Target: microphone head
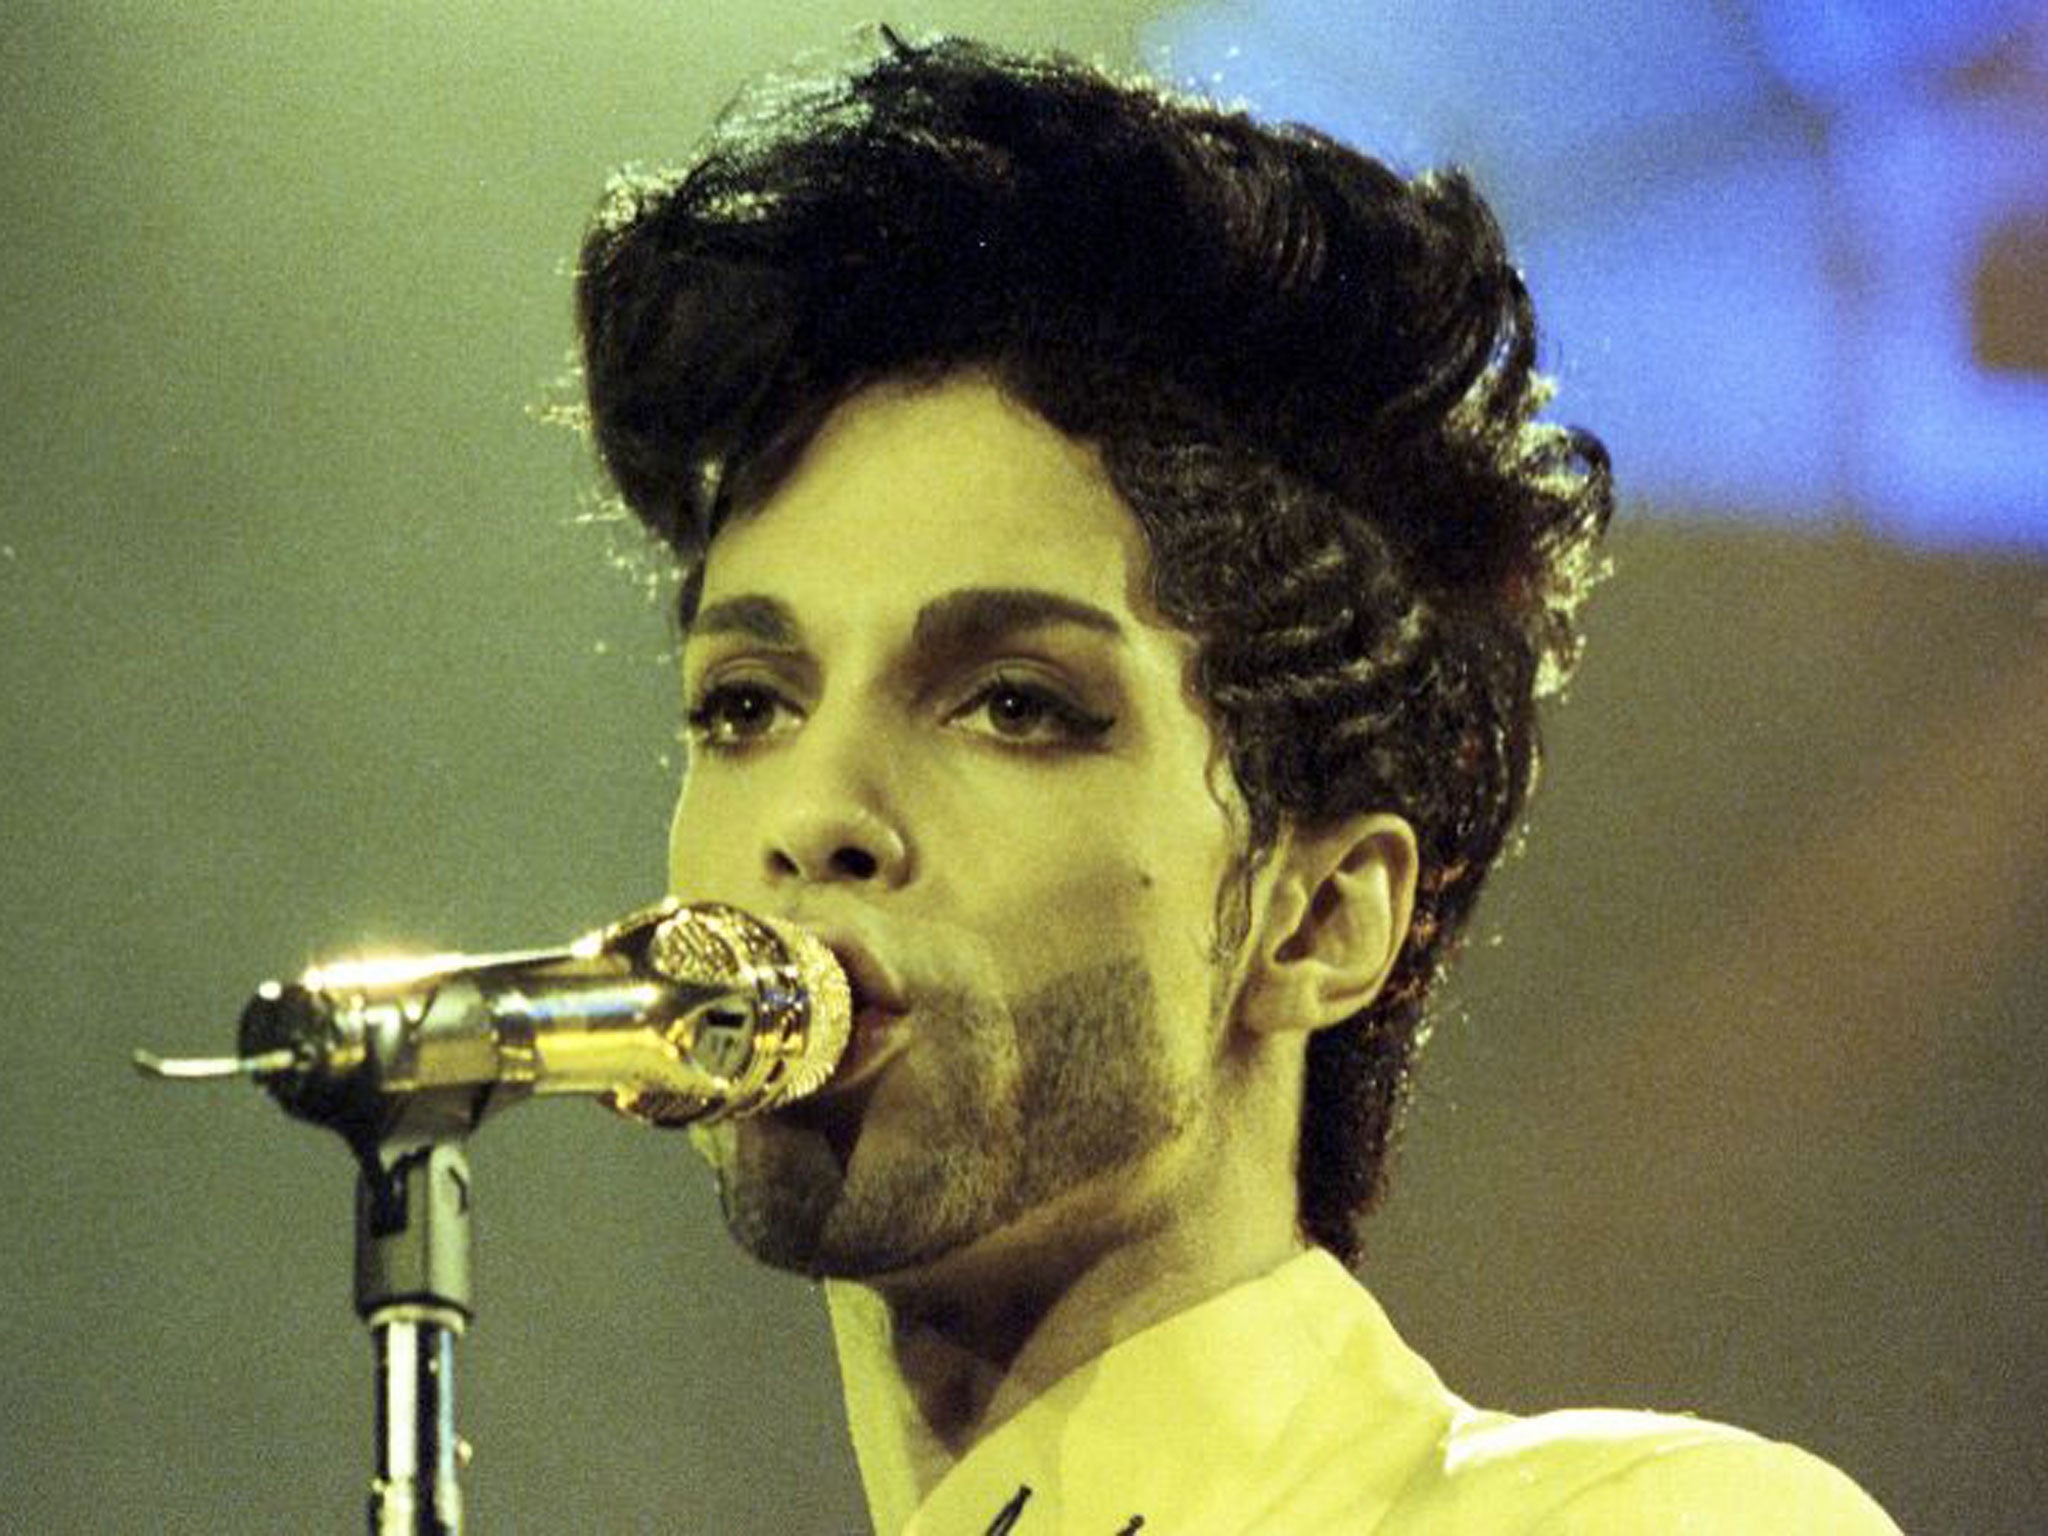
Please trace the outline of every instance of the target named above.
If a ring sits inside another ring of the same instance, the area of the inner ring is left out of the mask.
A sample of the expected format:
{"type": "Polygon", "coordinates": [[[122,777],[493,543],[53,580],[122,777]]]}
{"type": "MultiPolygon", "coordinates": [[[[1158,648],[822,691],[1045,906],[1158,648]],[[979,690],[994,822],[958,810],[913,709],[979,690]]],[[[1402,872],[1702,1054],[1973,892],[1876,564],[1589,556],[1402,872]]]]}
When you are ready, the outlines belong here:
{"type": "Polygon", "coordinates": [[[729,994],[729,1001],[694,1011],[674,1043],[706,1079],[705,1091],[678,1093],[654,1086],[614,1094],[613,1107],[635,1118],[670,1125],[748,1115],[790,1104],[824,1087],[843,1056],[852,1033],[852,990],[842,966],[821,940],[795,924],[711,903],[669,907],[646,939],[645,964],[663,979],[692,987],[717,986],[729,994]]]}

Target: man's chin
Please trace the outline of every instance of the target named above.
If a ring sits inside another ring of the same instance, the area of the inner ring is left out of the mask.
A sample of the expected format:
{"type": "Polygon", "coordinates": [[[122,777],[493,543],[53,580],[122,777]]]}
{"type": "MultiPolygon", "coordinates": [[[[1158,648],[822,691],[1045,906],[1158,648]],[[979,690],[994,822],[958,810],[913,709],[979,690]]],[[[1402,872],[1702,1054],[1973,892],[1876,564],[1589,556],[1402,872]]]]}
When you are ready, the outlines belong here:
{"type": "Polygon", "coordinates": [[[902,1158],[891,1126],[871,1135],[858,1105],[799,1107],[701,1132],[695,1138],[715,1169],[724,1219],[736,1243],[762,1263],[810,1278],[866,1281],[917,1270],[954,1251],[970,1234],[959,1231],[969,1213],[946,1198],[944,1164],[902,1158]],[[936,1187],[910,1188],[902,1182],[907,1171],[912,1185],[933,1181],[936,1187]]]}
{"type": "Polygon", "coordinates": [[[778,1115],[755,1122],[736,1122],[692,1129],[692,1140],[714,1170],[722,1215],[730,1234],[743,1250],[767,1265],[801,1274],[816,1275],[831,1214],[842,1199],[847,1166],[826,1130],[789,1123],[778,1115]]]}

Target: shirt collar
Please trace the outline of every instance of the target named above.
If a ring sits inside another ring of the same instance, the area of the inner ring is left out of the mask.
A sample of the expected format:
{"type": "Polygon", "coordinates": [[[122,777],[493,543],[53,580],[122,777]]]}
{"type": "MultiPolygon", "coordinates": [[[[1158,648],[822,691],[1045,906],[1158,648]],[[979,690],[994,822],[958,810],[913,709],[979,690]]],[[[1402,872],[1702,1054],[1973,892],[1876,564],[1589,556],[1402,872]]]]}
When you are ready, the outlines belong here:
{"type": "MultiPolygon", "coordinates": [[[[1301,1437],[1373,1423],[1402,1423],[1432,1444],[1457,1405],[1428,1366],[1403,1344],[1375,1300],[1330,1254],[1318,1248],[1133,1335],[1069,1374],[972,1448],[936,1486],[903,1536],[981,1536],[992,1529],[1031,1533],[1073,1530],[1115,1536],[1141,1515],[1144,1530],[1234,1529],[1226,1512],[1262,1502],[1270,1469],[1295,1459],[1301,1437]],[[1002,1512],[1017,1503],[1014,1525],[1002,1525],[1002,1512]]],[[[1378,1455],[1391,1496],[1412,1465],[1411,1433],[1359,1445],[1355,1475],[1369,1481],[1378,1455]]]]}

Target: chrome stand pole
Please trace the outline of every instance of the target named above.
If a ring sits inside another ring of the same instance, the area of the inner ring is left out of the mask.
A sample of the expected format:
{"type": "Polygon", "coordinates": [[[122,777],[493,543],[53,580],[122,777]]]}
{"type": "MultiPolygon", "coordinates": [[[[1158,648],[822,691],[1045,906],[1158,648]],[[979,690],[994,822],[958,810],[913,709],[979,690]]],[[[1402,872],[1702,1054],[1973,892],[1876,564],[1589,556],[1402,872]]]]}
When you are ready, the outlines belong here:
{"type": "Polygon", "coordinates": [[[471,1316],[469,1170],[461,1144],[448,1140],[406,1148],[384,1148],[362,1160],[357,1197],[356,1308],[372,1332],[376,1356],[378,1448],[368,1505],[369,1536],[461,1536],[464,1514],[461,1477],[469,1452],[455,1431],[455,1345],[471,1316]]]}

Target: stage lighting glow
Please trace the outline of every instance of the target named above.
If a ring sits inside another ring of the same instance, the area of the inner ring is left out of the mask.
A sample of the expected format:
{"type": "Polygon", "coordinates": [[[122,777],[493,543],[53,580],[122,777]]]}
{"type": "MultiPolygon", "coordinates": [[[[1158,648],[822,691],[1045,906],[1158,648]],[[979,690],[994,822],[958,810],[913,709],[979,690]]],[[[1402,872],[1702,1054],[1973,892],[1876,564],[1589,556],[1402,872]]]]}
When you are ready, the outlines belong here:
{"type": "Polygon", "coordinates": [[[1170,13],[1146,38],[1164,72],[1272,118],[1303,120],[1409,167],[1466,164],[1495,203],[1529,275],[1546,331],[1545,364],[1561,376],[1560,415],[1592,424],[1613,446],[1624,493],[1676,514],[1820,525],[1852,522],[1913,545],[2048,551],[2048,376],[2015,364],[2048,328],[2038,275],[2013,235],[2048,223],[2048,14],[2017,0],[1672,5],[1668,0],[1476,0],[1450,9],[1416,0],[1255,0],[1170,13]]]}

